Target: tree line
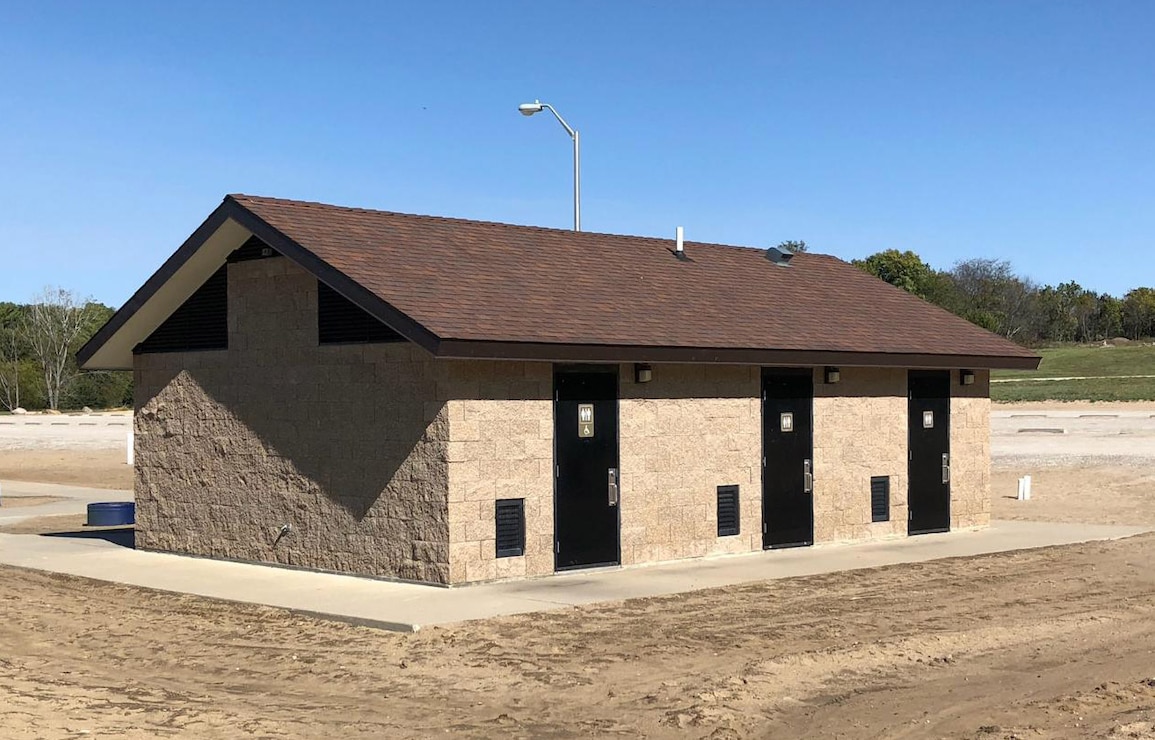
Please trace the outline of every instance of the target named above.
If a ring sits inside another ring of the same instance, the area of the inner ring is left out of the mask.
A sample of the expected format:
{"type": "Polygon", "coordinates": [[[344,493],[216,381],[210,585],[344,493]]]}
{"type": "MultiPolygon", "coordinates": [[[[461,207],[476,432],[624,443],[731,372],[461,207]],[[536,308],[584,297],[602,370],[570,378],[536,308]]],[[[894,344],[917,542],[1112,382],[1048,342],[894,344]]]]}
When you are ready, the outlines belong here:
{"type": "Polygon", "coordinates": [[[130,372],[80,372],[74,354],[114,314],[114,309],[59,288],[47,288],[26,305],[0,301],[0,406],[9,410],[22,408],[30,410],[91,407],[99,409],[132,405],[132,377],[130,372]]]}
{"type": "Polygon", "coordinates": [[[889,249],[852,262],[867,272],[1004,337],[1028,346],[1056,342],[1097,342],[1121,337],[1135,340],[1155,336],[1155,288],[1138,287],[1119,297],[1086,289],[1073,280],[1056,286],[1038,284],[1014,272],[1009,261],[994,259],[969,259],[958,262],[948,271],[935,270],[914,252],[889,249]]]}
{"type": "MultiPolygon", "coordinates": [[[[914,252],[888,249],[851,262],[862,270],[1000,335],[1027,346],[1055,342],[1094,342],[1124,337],[1134,340],[1155,336],[1155,288],[1138,287],[1119,297],[1086,289],[1075,282],[1041,286],[1014,272],[1009,261],[977,258],[959,261],[949,270],[935,270],[914,252]]],[[[0,407],[8,409],[106,408],[132,405],[132,374],[124,371],[80,372],[74,354],[115,313],[112,308],[59,288],[48,288],[26,305],[0,301],[0,407]]],[[[800,253],[809,249],[804,241],[786,241],[778,247],[800,253]]]]}

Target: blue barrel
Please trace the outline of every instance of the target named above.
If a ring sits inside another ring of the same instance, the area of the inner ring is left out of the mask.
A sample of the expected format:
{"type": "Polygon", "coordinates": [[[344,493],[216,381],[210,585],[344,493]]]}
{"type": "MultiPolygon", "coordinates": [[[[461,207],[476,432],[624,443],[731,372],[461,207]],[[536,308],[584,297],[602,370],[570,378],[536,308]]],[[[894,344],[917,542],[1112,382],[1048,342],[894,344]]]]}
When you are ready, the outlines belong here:
{"type": "Polygon", "coordinates": [[[135,502],[100,502],[98,503],[91,503],[87,505],[87,526],[118,526],[133,525],[135,521],[135,502]]]}

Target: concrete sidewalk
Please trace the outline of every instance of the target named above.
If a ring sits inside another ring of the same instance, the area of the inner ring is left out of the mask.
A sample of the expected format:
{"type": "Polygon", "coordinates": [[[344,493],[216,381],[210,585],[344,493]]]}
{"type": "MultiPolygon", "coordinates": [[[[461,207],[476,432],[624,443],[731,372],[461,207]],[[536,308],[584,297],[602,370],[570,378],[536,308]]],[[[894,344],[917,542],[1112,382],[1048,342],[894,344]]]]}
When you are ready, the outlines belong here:
{"type": "Polygon", "coordinates": [[[132,490],[125,490],[86,488],[76,486],[6,480],[1,480],[0,485],[0,525],[12,524],[22,520],[46,516],[77,514],[86,514],[87,503],[107,501],[132,501],[134,495],[132,490]],[[62,500],[34,506],[5,506],[4,499],[17,497],[54,497],[62,500]]]}
{"type": "Polygon", "coordinates": [[[97,539],[0,534],[0,563],[218,599],[280,607],[298,613],[400,631],[504,615],[567,608],[585,604],[683,592],[706,588],[805,575],[1125,537],[1145,532],[1150,528],[998,521],[990,529],[848,545],[835,545],[686,561],[643,567],[574,572],[536,579],[448,589],[132,550],[97,539]]]}

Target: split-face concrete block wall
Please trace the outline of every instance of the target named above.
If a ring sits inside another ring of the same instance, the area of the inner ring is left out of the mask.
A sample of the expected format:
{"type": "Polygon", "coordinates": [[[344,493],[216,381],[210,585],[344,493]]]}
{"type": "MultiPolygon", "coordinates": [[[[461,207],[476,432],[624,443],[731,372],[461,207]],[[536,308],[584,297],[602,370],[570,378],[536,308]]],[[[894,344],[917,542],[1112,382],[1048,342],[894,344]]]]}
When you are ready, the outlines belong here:
{"type": "Polygon", "coordinates": [[[990,371],[974,371],[974,382],[969,385],[961,385],[958,371],[952,373],[951,388],[951,427],[950,440],[952,467],[951,494],[951,530],[990,526],[992,506],[990,452],[990,371]]]}
{"type": "Polygon", "coordinates": [[[142,548],[440,583],[449,583],[450,545],[446,500],[449,421],[447,404],[436,396],[445,369],[411,344],[317,346],[316,279],[283,257],[230,264],[228,271],[229,349],[220,351],[136,355],[135,361],[137,545],[142,548]]]}
{"type": "Polygon", "coordinates": [[[870,539],[905,534],[907,529],[907,370],[900,368],[841,368],[839,383],[825,384],[822,371],[815,372],[814,429],[814,510],[816,543],[870,539]],[[873,476],[888,476],[890,480],[890,517],[888,521],[872,523],[870,481],[873,476]]]}
{"type": "MultiPolygon", "coordinates": [[[[621,488],[620,523],[621,563],[625,565],[762,550],[762,471],[761,368],[751,366],[655,365],[651,383],[634,383],[631,364],[619,367],[619,416],[621,488]],[[740,485],[740,535],[717,536],[716,486],[740,485]]],[[[454,582],[553,573],[553,454],[552,366],[545,363],[464,363],[454,375],[487,378],[491,388],[531,381],[524,398],[509,400],[500,393],[450,403],[450,444],[463,458],[450,464],[452,554],[454,582]],[[494,538],[494,503],[497,498],[526,498],[526,556],[497,559],[494,538]],[[503,476],[499,485],[476,472],[481,467],[468,462],[475,454],[494,460],[493,475],[503,476]],[[496,455],[500,439],[507,456],[496,455]],[[453,472],[460,464],[464,483],[453,472]],[[522,464],[532,458],[538,466],[522,464]]],[[[825,384],[821,367],[814,374],[814,540],[816,544],[905,536],[907,529],[907,370],[900,368],[842,368],[840,383],[825,384]],[[889,519],[872,522],[870,478],[883,475],[890,478],[889,519]]],[[[952,434],[952,529],[989,524],[989,373],[977,371],[975,385],[959,387],[957,371],[952,374],[952,434]]]]}
{"type": "Polygon", "coordinates": [[[635,383],[631,364],[619,368],[620,387],[621,555],[623,564],[635,564],[761,549],[761,474],[760,369],[754,366],[664,365],[654,368],[651,383],[635,383]],[[738,484],[740,496],[740,534],[718,537],[717,486],[738,484]]]}
{"type": "MultiPolygon", "coordinates": [[[[737,366],[663,365],[650,384],[633,384],[630,365],[619,370],[619,421],[621,486],[620,519],[621,562],[627,565],[723,553],[746,552],[761,548],[759,369],[737,366]],[[716,485],[739,484],[743,493],[741,535],[717,537],[716,485]]],[[[554,469],[553,364],[463,361],[451,363],[449,494],[452,581],[456,582],[548,574],[554,572],[554,469]],[[525,498],[526,538],[524,557],[496,558],[494,504],[501,498],[525,498]]]]}
{"type": "MultiPolygon", "coordinates": [[[[436,360],[409,343],[317,346],[316,279],[283,257],[230,264],[228,350],[136,356],[138,544],[144,548],[439,583],[461,583],[549,574],[554,571],[554,463],[553,368],[552,363],[436,360]],[[526,541],[523,556],[496,558],[495,501],[505,498],[525,499],[526,541]]],[[[762,549],[762,461],[761,368],[753,366],[656,365],[651,383],[634,383],[632,364],[619,367],[620,548],[624,565],[762,549]],[[719,485],[740,485],[740,535],[718,537],[716,494],[719,485]]],[[[845,368],[838,384],[824,384],[820,368],[814,372],[814,538],[816,543],[905,535],[907,471],[907,370],[845,368]],[[871,522],[870,477],[890,476],[890,520],[871,522]]],[[[977,371],[974,385],[960,386],[956,370],[951,381],[952,528],[982,526],[990,522],[989,373],[977,371]]]]}
{"type": "Polygon", "coordinates": [[[553,372],[551,364],[480,361],[448,362],[444,394],[448,399],[448,512],[450,527],[450,570],[453,583],[542,575],[553,572],[553,372]],[[516,557],[496,558],[495,501],[507,498],[525,499],[526,554],[516,557]]]}

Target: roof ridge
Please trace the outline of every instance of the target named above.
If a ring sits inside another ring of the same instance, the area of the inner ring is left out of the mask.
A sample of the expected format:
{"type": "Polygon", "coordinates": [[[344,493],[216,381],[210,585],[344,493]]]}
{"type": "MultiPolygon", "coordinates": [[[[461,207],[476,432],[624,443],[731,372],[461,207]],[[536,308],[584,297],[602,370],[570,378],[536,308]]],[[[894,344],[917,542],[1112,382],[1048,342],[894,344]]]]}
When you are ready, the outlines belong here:
{"type": "MultiPolygon", "coordinates": [[[[453,224],[463,224],[493,226],[512,229],[536,231],[579,238],[600,237],[609,237],[617,239],[629,239],[648,242],[673,243],[675,238],[590,231],[575,232],[571,229],[494,221],[471,219],[459,217],[411,213],[310,201],[237,193],[232,193],[225,196],[243,205],[243,199],[298,206],[419,219],[443,222],[453,224]]],[[[688,246],[744,250],[763,251],[769,248],[745,245],[685,240],[684,244],[688,246]]],[[[805,257],[823,257],[843,262],[836,256],[817,253],[804,252],[799,254],[805,257]]]]}

